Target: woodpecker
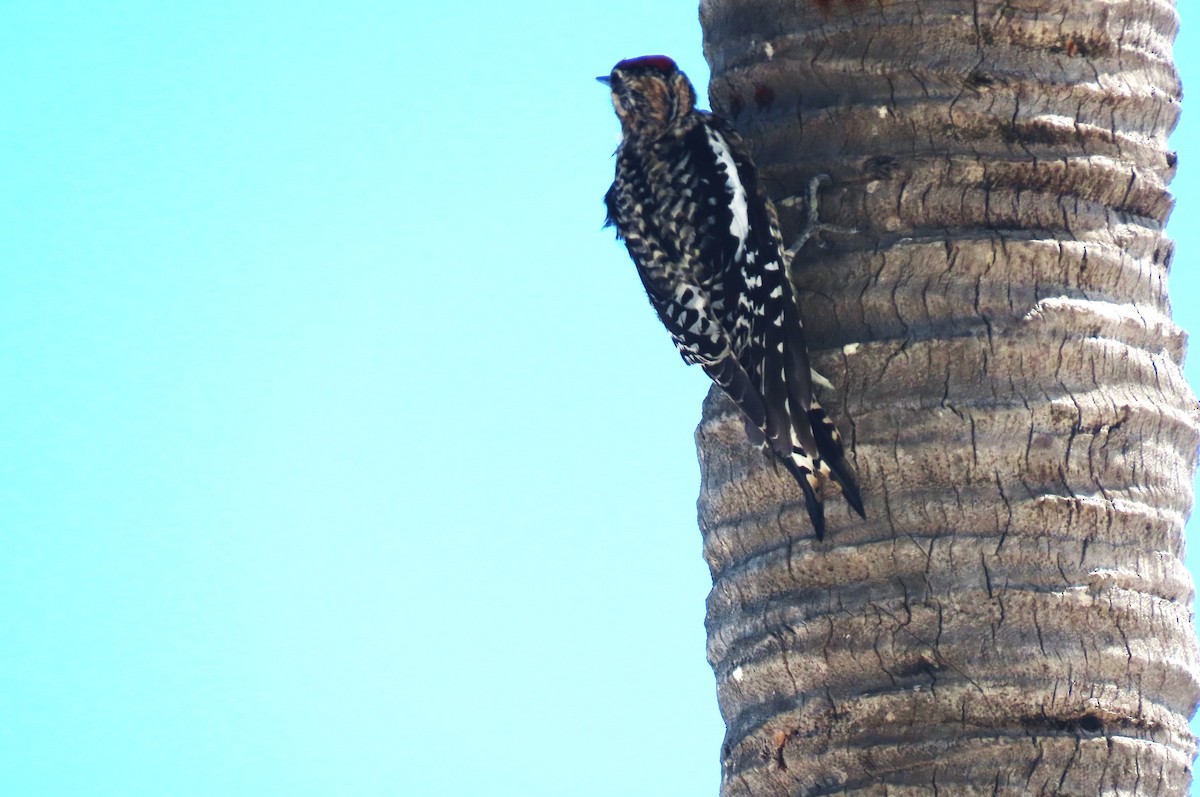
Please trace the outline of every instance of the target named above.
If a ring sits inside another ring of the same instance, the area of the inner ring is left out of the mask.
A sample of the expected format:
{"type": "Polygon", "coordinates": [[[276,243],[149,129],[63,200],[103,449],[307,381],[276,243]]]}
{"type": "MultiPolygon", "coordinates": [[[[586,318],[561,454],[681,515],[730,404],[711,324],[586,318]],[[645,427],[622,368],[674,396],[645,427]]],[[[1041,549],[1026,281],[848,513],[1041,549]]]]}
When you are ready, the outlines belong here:
{"type": "Polygon", "coordinates": [[[608,86],[623,135],[616,153],[616,176],[606,195],[607,223],[625,243],[652,305],[686,363],[699,365],[742,411],[749,439],[777,457],[798,481],[817,539],[825,538],[823,498],[830,483],[836,484],[852,508],[866,517],[856,479],[845,458],[841,435],[812,394],[813,377],[795,295],[788,269],[793,252],[784,247],[775,209],[764,193],[746,147],[728,123],[716,115],[695,109],[696,93],[687,76],[667,56],[651,55],[621,61],[600,81],[608,86]]]}

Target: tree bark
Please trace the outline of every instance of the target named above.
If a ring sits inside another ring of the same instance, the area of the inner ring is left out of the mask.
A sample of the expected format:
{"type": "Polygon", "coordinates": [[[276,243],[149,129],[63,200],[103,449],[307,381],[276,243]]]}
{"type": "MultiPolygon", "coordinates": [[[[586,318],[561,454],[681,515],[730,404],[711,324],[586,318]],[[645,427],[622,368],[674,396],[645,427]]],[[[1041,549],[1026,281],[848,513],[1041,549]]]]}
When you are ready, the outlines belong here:
{"type": "Polygon", "coordinates": [[[821,196],[821,220],[858,229],[807,245],[793,265],[815,367],[837,386],[821,398],[852,446],[867,508],[865,523],[831,498],[827,541],[815,541],[793,481],[749,445],[731,403],[711,392],[697,434],[703,480],[698,513],[714,584],[707,607],[708,648],[728,733],[722,752],[722,795],[915,794],[1187,794],[1196,743],[1186,724],[1200,697],[1192,582],[1181,561],[1200,428],[1195,397],[1181,375],[1186,336],[1171,320],[1165,284],[1174,246],[1164,235],[1175,159],[1165,141],[1177,118],[1181,91],[1170,53],[1179,18],[1165,0],[1047,0],[954,2],[950,0],[702,0],[701,12],[713,110],[729,119],[748,141],[790,233],[798,232],[799,212],[788,205],[814,173],[833,177],[821,196]]]}

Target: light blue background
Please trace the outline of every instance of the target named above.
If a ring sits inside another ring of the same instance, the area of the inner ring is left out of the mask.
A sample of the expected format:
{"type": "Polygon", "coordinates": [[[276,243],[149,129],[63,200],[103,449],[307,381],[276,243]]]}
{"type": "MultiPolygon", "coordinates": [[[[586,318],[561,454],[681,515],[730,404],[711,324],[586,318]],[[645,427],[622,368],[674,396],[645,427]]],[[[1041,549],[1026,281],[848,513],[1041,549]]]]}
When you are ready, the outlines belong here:
{"type": "MultiPolygon", "coordinates": [[[[623,56],[672,53],[701,88],[707,81],[694,2],[476,3],[150,3],[6,3],[0,6],[0,587],[0,795],[399,795],[595,797],[716,794],[721,726],[704,651],[703,609],[709,583],[694,517],[698,477],[692,435],[707,380],[681,363],[647,305],[624,251],[600,225],[618,132],[605,91],[592,80],[623,56]]],[[[1172,232],[1179,244],[1172,289],[1180,324],[1199,329],[1200,120],[1192,113],[1173,138],[1182,160],[1172,232]]],[[[1190,85],[1200,84],[1198,22],[1180,37],[1177,61],[1190,85]]]]}

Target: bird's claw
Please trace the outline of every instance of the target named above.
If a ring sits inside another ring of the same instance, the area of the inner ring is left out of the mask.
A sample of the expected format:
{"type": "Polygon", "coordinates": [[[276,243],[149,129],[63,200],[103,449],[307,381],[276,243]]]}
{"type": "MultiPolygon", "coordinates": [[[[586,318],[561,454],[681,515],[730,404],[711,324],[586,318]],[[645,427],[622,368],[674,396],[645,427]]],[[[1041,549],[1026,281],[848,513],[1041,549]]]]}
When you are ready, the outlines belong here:
{"type": "MultiPolygon", "coordinates": [[[[855,234],[859,231],[854,228],[822,223],[818,220],[818,192],[821,186],[832,184],[832,178],[827,174],[822,173],[814,176],[809,180],[804,199],[806,210],[806,221],[802,232],[786,251],[790,257],[794,257],[810,239],[820,233],[827,233],[847,235],[855,234]]],[[[793,199],[782,203],[786,205],[795,204],[797,200],[793,199]]]]}

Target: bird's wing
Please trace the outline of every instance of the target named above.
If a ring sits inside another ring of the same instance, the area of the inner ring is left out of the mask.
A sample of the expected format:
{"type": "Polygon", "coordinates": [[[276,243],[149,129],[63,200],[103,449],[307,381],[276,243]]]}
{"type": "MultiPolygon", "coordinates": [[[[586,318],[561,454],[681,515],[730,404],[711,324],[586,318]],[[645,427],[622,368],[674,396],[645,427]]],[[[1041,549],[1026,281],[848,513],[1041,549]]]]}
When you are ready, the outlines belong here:
{"type": "MultiPolygon", "coordinates": [[[[768,418],[767,435],[773,450],[784,459],[791,457],[797,444],[807,457],[817,457],[818,446],[808,427],[806,412],[813,399],[806,344],[786,271],[785,251],[774,210],[758,181],[758,174],[740,138],[720,118],[710,117],[713,145],[728,155],[744,196],[746,217],[745,234],[730,256],[728,273],[737,301],[730,301],[723,324],[733,338],[738,359],[754,381],[764,399],[768,418]]],[[[817,463],[807,462],[801,465],[816,471],[817,463]]]]}
{"type": "MultiPolygon", "coordinates": [[[[631,160],[639,157],[637,152],[623,152],[618,154],[618,175],[626,191],[610,191],[606,197],[608,214],[628,248],[650,301],[686,363],[699,364],[720,388],[730,396],[744,414],[749,435],[761,443],[767,423],[766,411],[756,379],[748,373],[735,353],[730,330],[723,321],[726,298],[723,249],[737,246],[717,233],[729,223],[721,209],[678,208],[664,215],[644,211],[660,205],[653,181],[690,178],[713,182],[720,177],[715,168],[697,173],[694,167],[705,160],[691,157],[686,139],[674,154],[682,169],[676,174],[668,170],[651,177],[651,172],[631,160]],[[686,230],[695,230],[691,237],[682,233],[686,230]]],[[[708,196],[709,186],[693,186],[695,196],[708,196]]],[[[677,186],[658,186],[660,192],[671,193],[677,186]]]]}

